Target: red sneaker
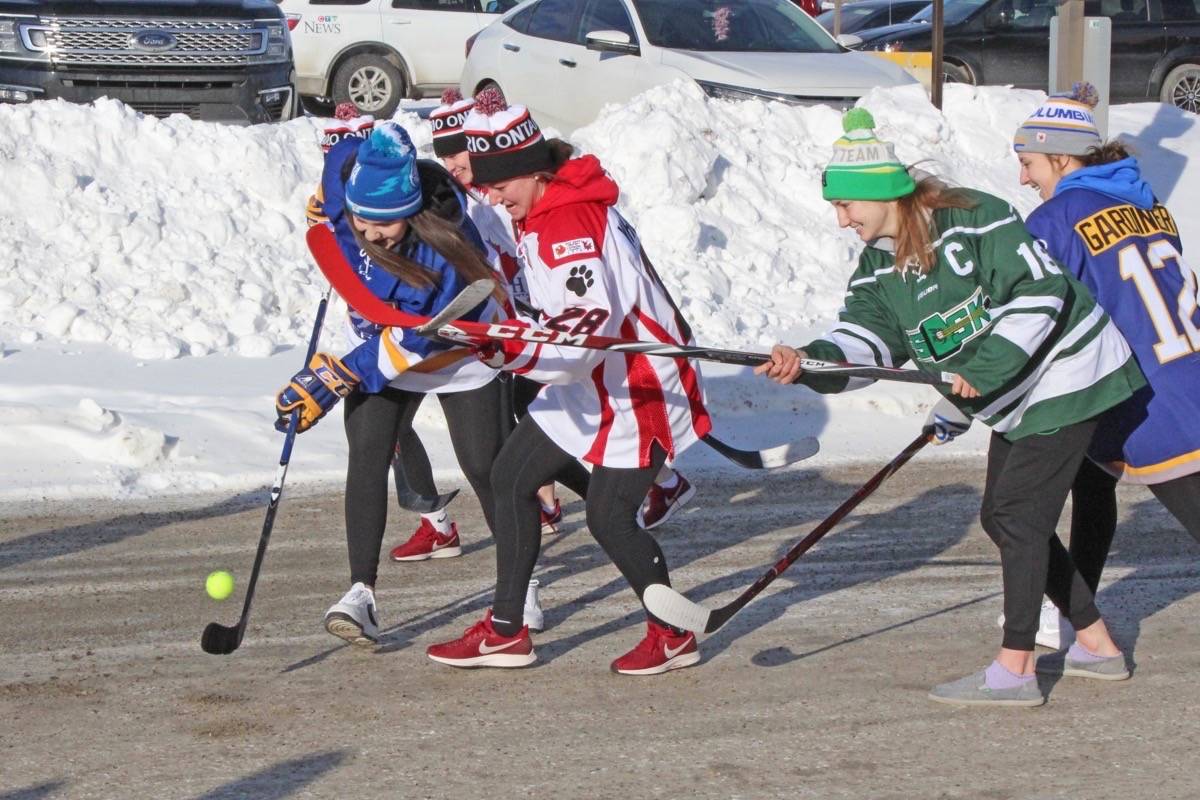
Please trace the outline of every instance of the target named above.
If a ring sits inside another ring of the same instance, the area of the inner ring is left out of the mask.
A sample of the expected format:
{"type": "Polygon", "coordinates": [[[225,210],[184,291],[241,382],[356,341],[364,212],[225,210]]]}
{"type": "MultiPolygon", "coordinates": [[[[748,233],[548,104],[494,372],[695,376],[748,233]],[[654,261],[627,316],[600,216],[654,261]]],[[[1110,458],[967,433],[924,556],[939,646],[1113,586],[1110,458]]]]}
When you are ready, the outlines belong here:
{"type": "Polygon", "coordinates": [[[449,534],[440,534],[427,519],[422,518],[421,524],[408,541],[391,550],[390,556],[393,561],[403,562],[460,556],[462,552],[456,524],[452,522],[449,534]]]}
{"type": "Polygon", "coordinates": [[[648,630],[646,636],[634,649],[612,662],[611,668],[614,672],[631,675],[652,675],[690,666],[698,662],[700,658],[694,634],[689,631],[678,637],[670,629],[647,620],[648,630]]]}
{"type": "Polygon", "coordinates": [[[427,654],[433,661],[457,667],[494,667],[511,668],[527,666],[536,660],[528,627],[523,627],[516,636],[506,637],[496,632],[491,625],[492,615],[490,609],[482,620],[469,628],[459,639],[427,647],[427,654]]]}
{"type": "Polygon", "coordinates": [[[558,527],[562,520],[562,512],[560,503],[558,499],[555,500],[553,512],[547,513],[539,504],[539,508],[542,536],[558,534],[558,527]]]}
{"type": "Polygon", "coordinates": [[[650,530],[667,521],[674,513],[685,505],[695,494],[695,490],[683,475],[675,472],[679,482],[671,489],[664,489],[656,484],[652,485],[637,515],[638,525],[644,529],[650,530]]]}

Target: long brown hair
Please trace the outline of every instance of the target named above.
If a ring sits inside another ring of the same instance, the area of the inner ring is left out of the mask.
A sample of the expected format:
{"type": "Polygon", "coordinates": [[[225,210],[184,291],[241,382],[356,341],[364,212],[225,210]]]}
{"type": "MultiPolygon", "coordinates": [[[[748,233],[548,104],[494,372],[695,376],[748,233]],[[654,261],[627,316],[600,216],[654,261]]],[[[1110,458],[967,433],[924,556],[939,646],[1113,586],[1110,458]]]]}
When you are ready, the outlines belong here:
{"type": "MultiPolygon", "coordinates": [[[[477,247],[466,239],[457,225],[427,208],[407,220],[412,234],[427,244],[446,259],[464,280],[471,282],[481,279],[495,279],[496,274],[477,247]]],[[[356,242],[371,260],[406,284],[417,288],[432,289],[438,287],[438,275],[433,270],[377,243],[368,242],[351,220],[351,227],[356,242]]],[[[505,295],[498,282],[492,296],[502,303],[505,295]]]]}
{"type": "Polygon", "coordinates": [[[911,267],[919,274],[926,274],[934,267],[935,259],[931,244],[935,233],[931,214],[936,210],[946,208],[968,209],[976,206],[976,201],[964,190],[950,186],[936,177],[927,176],[920,179],[912,193],[897,200],[898,231],[895,240],[895,264],[902,273],[911,267]]]}

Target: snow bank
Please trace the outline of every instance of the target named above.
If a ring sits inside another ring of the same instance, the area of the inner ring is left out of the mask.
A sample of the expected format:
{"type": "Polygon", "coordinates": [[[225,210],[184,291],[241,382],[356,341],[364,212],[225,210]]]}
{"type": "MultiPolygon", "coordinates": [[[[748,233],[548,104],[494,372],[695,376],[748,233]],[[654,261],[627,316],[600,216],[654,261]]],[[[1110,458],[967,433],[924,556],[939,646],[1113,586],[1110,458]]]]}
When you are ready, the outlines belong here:
{"type": "MultiPolygon", "coordinates": [[[[244,128],[141,116],[115,101],[79,106],[52,101],[0,109],[0,377],[0,444],[8,452],[0,496],[120,494],[240,487],[265,481],[280,444],[270,426],[272,394],[295,369],[323,283],[303,247],[303,204],[319,178],[318,119],[244,128]]],[[[622,211],[634,222],[655,265],[693,323],[699,342],[722,346],[763,348],[778,340],[798,342],[821,329],[836,311],[860,245],[852,234],[837,229],[831,209],[820,197],[820,174],[841,121],[832,108],[708,100],[694,85],[681,83],[653,90],[575,133],[575,143],[598,156],[622,186],[622,211]]],[[[948,85],[944,114],[931,108],[918,86],[872,92],[863,100],[900,156],[958,183],[994,192],[1027,213],[1038,203],[1033,191],[1019,186],[1010,135],[1042,98],[1041,92],[948,85]]],[[[724,435],[758,445],[805,433],[821,433],[825,459],[886,456],[907,440],[932,394],[918,387],[886,385],[833,399],[751,381],[743,371],[706,367],[710,400],[724,435]]],[[[1111,131],[1132,140],[1157,191],[1180,222],[1185,242],[1200,241],[1197,117],[1156,103],[1112,108],[1111,131]]],[[[303,477],[326,481],[344,468],[340,423],[331,420],[303,438],[303,477]]],[[[419,416],[439,470],[455,473],[434,402],[419,416]]],[[[409,110],[398,115],[425,156],[431,154],[429,125],[409,110]]]]}

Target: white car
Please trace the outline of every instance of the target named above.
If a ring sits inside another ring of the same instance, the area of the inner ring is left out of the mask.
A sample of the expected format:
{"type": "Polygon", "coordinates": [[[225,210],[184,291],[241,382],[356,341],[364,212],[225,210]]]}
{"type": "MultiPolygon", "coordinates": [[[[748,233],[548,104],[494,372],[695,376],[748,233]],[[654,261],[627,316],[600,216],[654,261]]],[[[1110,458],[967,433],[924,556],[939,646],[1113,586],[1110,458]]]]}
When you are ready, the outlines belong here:
{"type": "Polygon", "coordinates": [[[299,94],[355,104],[360,112],[382,118],[390,117],[402,98],[420,98],[457,84],[464,63],[466,39],[495,20],[498,14],[513,8],[518,0],[280,0],[279,4],[287,16],[292,39],[299,94]]]}
{"type": "Polygon", "coordinates": [[[513,9],[472,38],[461,80],[462,91],[475,93],[490,85],[498,85],[510,101],[530,106],[540,123],[567,133],[594,120],[605,103],[625,101],[652,87],[686,77],[695,80],[710,96],[733,99],[756,97],[794,103],[824,103],[847,107],[871,88],[912,83],[916,80],[899,67],[867,54],[850,51],[836,43],[820,25],[788,0],[532,0],[513,9]]]}

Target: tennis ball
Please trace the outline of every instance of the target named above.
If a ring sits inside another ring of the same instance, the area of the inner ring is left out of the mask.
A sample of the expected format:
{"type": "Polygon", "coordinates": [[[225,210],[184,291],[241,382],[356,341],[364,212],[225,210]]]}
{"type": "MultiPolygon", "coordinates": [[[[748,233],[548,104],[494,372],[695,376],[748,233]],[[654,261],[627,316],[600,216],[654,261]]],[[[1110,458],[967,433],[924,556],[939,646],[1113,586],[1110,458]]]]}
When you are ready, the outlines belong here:
{"type": "Polygon", "coordinates": [[[229,572],[222,570],[218,570],[209,574],[206,580],[206,590],[209,596],[216,600],[224,600],[232,593],[234,586],[234,578],[229,572]]]}

